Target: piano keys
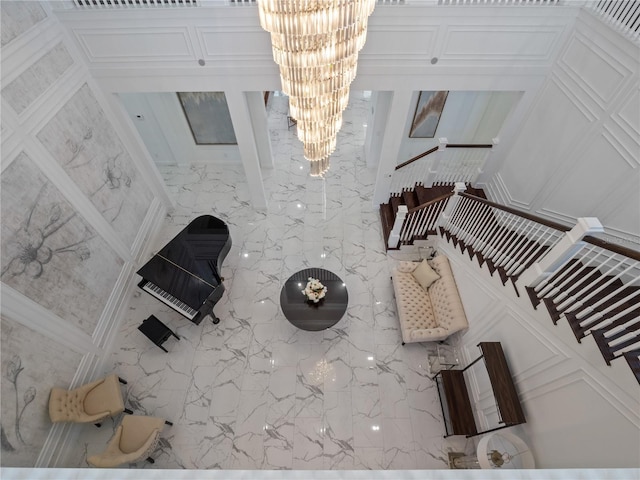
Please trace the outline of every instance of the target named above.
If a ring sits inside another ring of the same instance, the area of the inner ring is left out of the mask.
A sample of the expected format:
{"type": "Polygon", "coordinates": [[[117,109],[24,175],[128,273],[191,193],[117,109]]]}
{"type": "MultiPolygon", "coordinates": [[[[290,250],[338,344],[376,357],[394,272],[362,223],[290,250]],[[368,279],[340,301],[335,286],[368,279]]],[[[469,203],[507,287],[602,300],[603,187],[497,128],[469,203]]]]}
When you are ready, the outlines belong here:
{"type": "Polygon", "coordinates": [[[219,273],[224,259],[230,250],[232,242],[227,225],[221,219],[208,215],[203,215],[194,220],[137,271],[142,278],[138,285],[143,290],[178,312],[194,323],[199,324],[205,316],[210,315],[214,323],[220,322],[213,312],[213,308],[220,299],[224,291],[223,279],[219,273]]]}

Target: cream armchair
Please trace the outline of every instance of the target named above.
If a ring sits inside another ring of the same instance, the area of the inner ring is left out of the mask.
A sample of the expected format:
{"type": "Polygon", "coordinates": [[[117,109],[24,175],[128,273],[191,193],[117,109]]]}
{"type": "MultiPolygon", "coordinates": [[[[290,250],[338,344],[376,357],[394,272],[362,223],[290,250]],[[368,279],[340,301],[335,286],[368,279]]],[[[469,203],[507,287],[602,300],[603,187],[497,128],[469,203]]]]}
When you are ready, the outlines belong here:
{"type": "Polygon", "coordinates": [[[151,463],[155,462],[150,456],[156,448],[162,430],[165,424],[172,425],[172,423],[161,418],[142,416],[130,415],[124,417],[113,436],[109,442],[105,451],[99,454],[88,457],[86,462],[95,467],[112,468],[127,463],[133,463],[145,459],[151,463]]]}
{"type": "Polygon", "coordinates": [[[113,373],[106,377],[84,385],[73,390],[67,390],[60,388],[53,388],[50,393],[49,404],[49,415],[52,422],[93,423],[100,427],[100,421],[110,416],[114,416],[123,412],[131,414],[131,410],[125,408],[121,389],[119,383],[128,383],[113,373]]]}

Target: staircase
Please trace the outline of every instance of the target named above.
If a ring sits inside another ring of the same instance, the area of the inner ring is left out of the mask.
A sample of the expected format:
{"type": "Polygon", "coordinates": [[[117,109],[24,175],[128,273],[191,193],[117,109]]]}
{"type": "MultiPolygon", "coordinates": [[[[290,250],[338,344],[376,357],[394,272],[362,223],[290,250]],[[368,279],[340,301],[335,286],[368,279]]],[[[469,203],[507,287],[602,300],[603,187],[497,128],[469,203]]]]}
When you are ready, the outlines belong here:
{"type": "Polygon", "coordinates": [[[560,321],[567,321],[578,343],[591,335],[607,365],[619,358],[624,358],[640,384],[640,253],[587,233],[604,231],[596,219],[579,219],[579,224],[572,228],[523,212],[488,201],[483,191],[470,188],[463,194],[459,183],[455,194],[451,192],[452,185],[427,188],[417,185],[412,190],[390,198],[389,203],[380,206],[383,229],[386,239],[393,236],[392,231],[399,231],[399,246],[412,244],[414,240],[424,240],[430,235],[438,235],[477,261],[480,267],[486,265],[492,276],[497,271],[504,285],[510,280],[519,296],[517,281],[524,286],[534,309],[543,304],[555,325],[560,321]],[[401,209],[404,217],[400,222],[395,219],[401,209]]]}
{"type": "MultiPolygon", "coordinates": [[[[395,250],[400,248],[396,247],[389,248],[388,241],[389,235],[394,225],[398,211],[398,207],[402,205],[406,206],[409,212],[427,208],[431,204],[437,204],[439,201],[452,194],[454,185],[452,184],[446,184],[436,185],[428,188],[416,183],[412,189],[404,189],[401,194],[392,195],[388,203],[380,204],[380,213],[382,224],[383,233],[387,250],[395,250]]],[[[427,234],[436,234],[435,228],[420,235],[412,235],[411,238],[401,242],[404,245],[412,245],[414,240],[425,240],[427,234]]],[[[483,190],[474,188],[468,185],[466,191],[480,198],[487,198],[483,190]]]]}

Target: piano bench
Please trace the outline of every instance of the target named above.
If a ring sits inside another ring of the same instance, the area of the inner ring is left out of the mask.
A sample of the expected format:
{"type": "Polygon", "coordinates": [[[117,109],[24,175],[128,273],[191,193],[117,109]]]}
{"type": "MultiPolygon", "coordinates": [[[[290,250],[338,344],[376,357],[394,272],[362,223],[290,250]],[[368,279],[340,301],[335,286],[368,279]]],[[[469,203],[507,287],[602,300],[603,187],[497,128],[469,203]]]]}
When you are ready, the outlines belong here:
{"type": "Polygon", "coordinates": [[[137,328],[140,331],[156,345],[166,352],[169,353],[162,345],[170,336],[174,336],[178,340],[180,339],[173,331],[153,315],[151,315],[137,328]]]}

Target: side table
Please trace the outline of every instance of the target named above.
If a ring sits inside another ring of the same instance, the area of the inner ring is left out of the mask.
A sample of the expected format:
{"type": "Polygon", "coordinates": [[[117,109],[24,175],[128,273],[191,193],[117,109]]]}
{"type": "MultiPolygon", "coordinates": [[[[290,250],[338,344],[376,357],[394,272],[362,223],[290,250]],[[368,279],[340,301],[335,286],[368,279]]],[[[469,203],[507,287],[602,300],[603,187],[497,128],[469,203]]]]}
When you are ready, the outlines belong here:
{"type": "Polygon", "coordinates": [[[170,336],[174,336],[178,340],[180,339],[173,331],[153,315],[151,315],[137,328],[140,331],[156,345],[163,350],[168,353],[168,352],[162,345],[170,336]]]}
{"type": "Polygon", "coordinates": [[[428,363],[429,373],[432,379],[442,370],[449,370],[456,367],[460,364],[458,353],[455,347],[439,343],[436,346],[436,351],[428,355],[428,363]]]}

